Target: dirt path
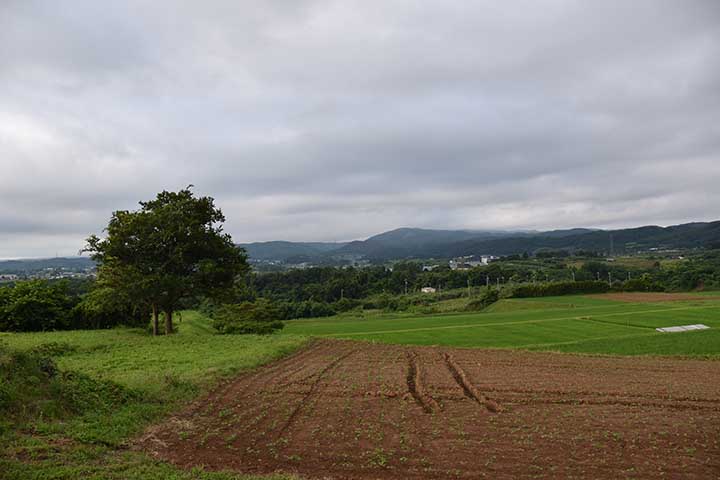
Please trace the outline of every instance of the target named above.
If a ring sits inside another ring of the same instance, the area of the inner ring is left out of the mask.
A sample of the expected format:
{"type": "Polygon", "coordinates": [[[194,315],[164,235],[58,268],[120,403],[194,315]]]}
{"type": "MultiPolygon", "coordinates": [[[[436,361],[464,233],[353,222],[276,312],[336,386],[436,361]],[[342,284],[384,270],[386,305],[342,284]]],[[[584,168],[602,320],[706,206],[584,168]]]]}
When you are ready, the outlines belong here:
{"type": "Polygon", "coordinates": [[[315,342],[309,349],[226,384],[165,423],[149,430],[137,447],[184,467],[204,466],[209,469],[232,469],[248,473],[295,472],[310,478],[396,479],[415,478],[653,478],[696,479],[720,478],[720,363],[709,361],[574,356],[557,354],[397,346],[329,340],[315,342]]]}

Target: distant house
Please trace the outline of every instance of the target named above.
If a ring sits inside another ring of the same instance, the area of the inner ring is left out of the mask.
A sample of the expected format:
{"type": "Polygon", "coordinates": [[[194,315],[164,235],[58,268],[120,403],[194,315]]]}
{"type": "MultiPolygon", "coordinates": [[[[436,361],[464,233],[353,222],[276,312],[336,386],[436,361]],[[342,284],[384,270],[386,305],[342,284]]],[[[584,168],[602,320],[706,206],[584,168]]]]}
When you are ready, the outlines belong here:
{"type": "Polygon", "coordinates": [[[483,255],[479,256],[471,255],[467,256],[455,258],[449,261],[449,267],[453,270],[467,270],[473,268],[487,265],[491,262],[497,259],[497,257],[492,255],[483,255]]]}
{"type": "Polygon", "coordinates": [[[421,290],[422,293],[436,293],[436,288],[427,286],[428,287],[422,287],[421,290]]]}
{"type": "Polygon", "coordinates": [[[451,270],[467,270],[471,268],[473,267],[467,262],[467,261],[462,258],[459,259],[449,260],[449,266],[451,270]]]}

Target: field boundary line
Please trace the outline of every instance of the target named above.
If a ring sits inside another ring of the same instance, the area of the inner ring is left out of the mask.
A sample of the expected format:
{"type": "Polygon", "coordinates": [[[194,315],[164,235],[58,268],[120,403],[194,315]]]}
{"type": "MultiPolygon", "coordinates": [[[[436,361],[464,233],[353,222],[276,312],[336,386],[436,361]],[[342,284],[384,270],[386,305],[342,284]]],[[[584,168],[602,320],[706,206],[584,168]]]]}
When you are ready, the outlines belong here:
{"type": "MultiPolygon", "coordinates": [[[[500,322],[477,324],[451,325],[446,326],[428,327],[362,332],[319,334],[313,336],[328,337],[340,337],[370,335],[393,333],[406,333],[418,331],[428,331],[484,327],[488,327],[504,325],[512,325],[553,322],[567,320],[581,320],[581,316],[577,316],[560,317],[547,319],[533,320],[527,320],[511,322],[500,322]]],[[[701,309],[720,308],[717,306],[691,306],[677,308],[648,310],[642,311],[624,312],[594,315],[596,317],[605,317],[640,314],[666,312],[701,309]]],[[[617,324],[619,327],[624,325],[617,324]]]]}
{"type": "Polygon", "coordinates": [[[655,327],[650,327],[629,323],[624,324],[618,323],[611,321],[596,319],[591,316],[586,317],[579,317],[580,321],[581,320],[598,323],[606,325],[618,325],[627,328],[632,328],[644,330],[655,330],[655,327]]]}
{"type": "MultiPolygon", "coordinates": [[[[323,326],[331,322],[335,324],[344,323],[353,324],[359,321],[368,323],[381,321],[396,320],[407,320],[418,316],[418,314],[407,314],[399,315],[389,314],[386,316],[380,316],[367,318],[351,317],[344,318],[340,321],[336,320],[331,320],[335,317],[310,318],[306,319],[302,318],[292,319],[285,321],[295,324],[301,324],[304,326],[323,326]]],[[[537,309],[526,309],[522,310],[493,312],[470,312],[464,311],[427,314],[421,315],[430,318],[468,316],[481,313],[488,316],[507,316],[523,312],[537,312],[537,309]]],[[[575,311],[591,309],[609,309],[616,310],[622,307],[626,308],[631,305],[644,306],[649,304],[633,304],[626,302],[615,302],[609,305],[594,305],[574,307],[551,308],[545,310],[566,310],[571,309],[575,311]]]]}
{"type": "Polygon", "coordinates": [[[637,334],[619,335],[610,336],[594,337],[578,340],[559,342],[528,344],[510,347],[507,349],[521,349],[534,347],[570,345],[599,340],[622,339],[628,338],[647,337],[659,335],[663,335],[661,333],[653,331],[654,332],[641,333],[637,334]]]}

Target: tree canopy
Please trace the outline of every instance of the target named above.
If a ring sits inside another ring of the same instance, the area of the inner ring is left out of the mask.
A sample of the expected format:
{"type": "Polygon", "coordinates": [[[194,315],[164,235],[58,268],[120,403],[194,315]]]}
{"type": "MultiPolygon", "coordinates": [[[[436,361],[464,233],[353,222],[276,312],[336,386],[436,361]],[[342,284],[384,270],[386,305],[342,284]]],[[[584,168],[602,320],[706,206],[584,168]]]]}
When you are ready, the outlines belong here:
{"type": "Polygon", "coordinates": [[[229,234],[223,232],[224,216],[211,197],[195,197],[190,186],[177,192],[162,191],[153,201],[140,202],[140,209],[135,211],[120,210],[113,213],[106,230],[105,239],[94,235],[88,237],[86,249],[99,264],[99,283],[149,306],[153,313],[153,333],[158,334],[158,312],[165,311],[165,332],[171,334],[173,314],[184,299],[201,295],[209,297],[218,296],[232,287],[236,278],[249,269],[244,251],[236,247],[229,234]]]}

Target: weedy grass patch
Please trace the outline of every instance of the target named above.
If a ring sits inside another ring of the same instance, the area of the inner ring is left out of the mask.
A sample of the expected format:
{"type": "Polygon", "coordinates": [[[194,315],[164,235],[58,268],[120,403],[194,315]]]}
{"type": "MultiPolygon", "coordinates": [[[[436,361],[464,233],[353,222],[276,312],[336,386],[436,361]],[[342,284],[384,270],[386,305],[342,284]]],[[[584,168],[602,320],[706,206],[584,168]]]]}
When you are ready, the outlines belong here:
{"type": "Polygon", "coordinates": [[[152,337],[142,330],[120,328],[105,330],[2,334],[0,338],[0,408],[3,420],[0,425],[0,470],[5,478],[61,479],[66,478],[133,478],[142,479],[169,478],[248,479],[253,477],[224,473],[186,472],[154,460],[139,452],[128,451],[123,447],[149,424],[178,409],[223,378],[242,370],[254,368],[291,352],[305,343],[306,338],[299,336],[215,335],[206,318],[195,312],[184,312],[179,333],[166,337],[152,337]]]}

